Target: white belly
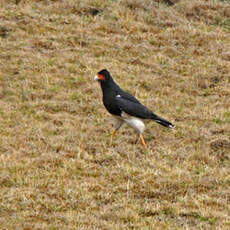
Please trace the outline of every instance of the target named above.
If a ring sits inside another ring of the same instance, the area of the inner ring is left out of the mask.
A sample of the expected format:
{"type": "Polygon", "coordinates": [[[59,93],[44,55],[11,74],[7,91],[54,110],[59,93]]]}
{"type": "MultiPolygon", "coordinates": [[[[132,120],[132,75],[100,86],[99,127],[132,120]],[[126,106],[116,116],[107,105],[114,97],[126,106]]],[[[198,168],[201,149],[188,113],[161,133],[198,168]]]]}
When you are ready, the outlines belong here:
{"type": "Polygon", "coordinates": [[[124,121],[137,131],[137,132],[142,133],[143,133],[143,132],[145,128],[145,124],[139,119],[135,117],[131,117],[127,118],[124,118],[124,121]]]}
{"type": "Polygon", "coordinates": [[[116,118],[115,129],[117,129],[118,127],[118,130],[123,123],[124,122],[126,123],[136,130],[137,132],[142,133],[144,132],[145,126],[145,125],[141,119],[134,117],[131,116],[124,112],[122,112],[121,116],[114,116],[115,120],[116,118]]]}

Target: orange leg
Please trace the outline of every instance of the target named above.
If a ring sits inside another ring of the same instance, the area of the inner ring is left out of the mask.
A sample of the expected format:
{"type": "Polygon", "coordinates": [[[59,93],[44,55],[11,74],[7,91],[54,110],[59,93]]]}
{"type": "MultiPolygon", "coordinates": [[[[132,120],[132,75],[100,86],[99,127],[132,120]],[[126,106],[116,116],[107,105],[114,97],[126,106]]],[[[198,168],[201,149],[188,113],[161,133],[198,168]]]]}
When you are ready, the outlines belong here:
{"type": "Polygon", "coordinates": [[[142,135],[143,134],[140,134],[140,138],[143,145],[146,146],[145,140],[144,139],[142,135]]]}
{"type": "Polygon", "coordinates": [[[116,133],[117,131],[115,129],[112,134],[112,138],[116,133]]]}
{"type": "Polygon", "coordinates": [[[114,142],[113,141],[113,138],[117,131],[116,129],[115,129],[112,134],[111,136],[110,143],[114,142]]]}

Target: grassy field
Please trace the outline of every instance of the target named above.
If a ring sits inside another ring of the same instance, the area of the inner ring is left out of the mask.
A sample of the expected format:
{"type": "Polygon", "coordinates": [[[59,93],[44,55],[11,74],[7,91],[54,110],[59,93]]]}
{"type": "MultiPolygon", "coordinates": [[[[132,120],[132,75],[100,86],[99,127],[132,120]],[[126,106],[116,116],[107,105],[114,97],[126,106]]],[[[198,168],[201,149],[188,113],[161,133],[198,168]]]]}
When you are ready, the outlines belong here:
{"type": "Polygon", "coordinates": [[[167,0],[80,0],[49,0],[0,0],[0,229],[32,230],[81,229],[118,229],[230,229],[230,1],[199,0],[172,0],[170,5],[167,0]],[[95,74],[103,68],[107,68],[119,84],[159,115],[173,122],[177,127],[173,130],[169,130],[153,122],[148,124],[144,134],[147,144],[147,148],[135,143],[137,135],[134,130],[126,126],[119,130],[112,142],[110,136],[113,130],[113,121],[102,105],[101,90],[97,82],[93,80],[95,74]]]}

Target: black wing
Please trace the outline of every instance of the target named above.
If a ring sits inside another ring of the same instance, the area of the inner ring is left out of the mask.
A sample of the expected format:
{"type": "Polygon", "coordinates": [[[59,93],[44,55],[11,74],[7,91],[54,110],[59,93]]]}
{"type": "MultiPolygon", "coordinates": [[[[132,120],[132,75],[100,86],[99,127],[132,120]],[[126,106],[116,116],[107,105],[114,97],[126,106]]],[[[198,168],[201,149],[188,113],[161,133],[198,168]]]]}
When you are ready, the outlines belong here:
{"type": "Polygon", "coordinates": [[[132,102],[134,102],[140,104],[141,104],[135,97],[121,89],[117,84],[116,86],[116,95],[120,95],[123,99],[126,99],[132,102]]]}
{"type": "Polygon", "coordinates": [[[126,95],[126,98],[125,98],[120,94],[116,96],[116,99],[117,105],[121,110],[122,111],[128,114],[128,115],[144,119],[151,119],[153,114],[152,111],[147,108],[139,102],[136,98],[131,95],[128,94],[129,96],[126,95]]]}

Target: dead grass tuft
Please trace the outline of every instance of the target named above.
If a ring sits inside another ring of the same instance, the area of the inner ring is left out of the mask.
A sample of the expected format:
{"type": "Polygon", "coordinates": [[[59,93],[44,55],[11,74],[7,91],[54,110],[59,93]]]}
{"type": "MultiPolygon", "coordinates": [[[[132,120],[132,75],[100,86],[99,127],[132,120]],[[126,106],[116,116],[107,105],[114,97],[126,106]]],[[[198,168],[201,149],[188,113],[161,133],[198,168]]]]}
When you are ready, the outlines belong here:
{"type": "Polygon", "coordinates": [[[183,12],[185,15],[189,20],[198,21],[211,25],[221,23],[225,18],[229,18],[230,10],[230,6],[221,4],[220,2],[210,1],[206,2],[198,1],[193,1],[192,5],[191,3],[185,2],[187,3],[181,2],[183,5],[182,9],[184,10],[183,12]]]}
{"type": "Polygon", "coordinates": [[[230,147],[230,142],[226,140],[220,140],[222,139],[214,141],[213,141],[210,145],[213,150],[224,149],[229,149],[230,147]]]}

